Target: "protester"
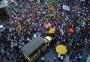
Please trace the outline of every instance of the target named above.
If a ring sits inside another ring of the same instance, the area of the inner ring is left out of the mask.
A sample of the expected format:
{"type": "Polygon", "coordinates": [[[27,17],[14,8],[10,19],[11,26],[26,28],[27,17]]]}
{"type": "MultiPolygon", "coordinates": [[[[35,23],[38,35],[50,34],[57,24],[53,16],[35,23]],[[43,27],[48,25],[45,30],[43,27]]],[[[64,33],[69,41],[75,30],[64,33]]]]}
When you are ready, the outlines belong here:
{"type": "MultiPolygon", "coordinates": [[[[71,54],[71,58],[73,53],[73,60],[71,59],[73,62],[75,62],[79,61],[75,59],[76,55],[81,53],[82,51],[83,53],[84,48],[86,48],[85,44],[89,47],[90,42],[89,41],[83,42],[86,40],[84,39],[89,40],[90,40],[90,31],[89,33],[90,27],[89,29],[90,21],[89,23],[86,17],[85,13],[83,13],[83,11],[75,9],[73,9],[79,12],[72,11],[72,10],[69,12],[64,10],[60,13],[58,13],[58,17],[55,15],[57,15],[56,13],[56,9],[55,11],[49,11],[48,8],[44,9],[41,6],[41,5],[34,2],[33,1],[30,5],[28,1],[24,0],[11,0],[11,4],[9,1],[10,5],[9,3],[10,15],[10,23],[9,21],[6,25],[5,23],[3,24],[7,26],[6,27],[5,30],[6,31],[0,32],[0,42],[1,40],[0,45],[1,45],[0,50],[0,60],[2,60],[5,56],[8,61],[12,59],[10,58],[13,58],[13,56],[9,56],[10,54],[15,55],[15,59],[16,58],[18,57],[15,51],[19,48],[20,48],[29,42],[34,38],[38,36],[44,37],[45,36],[49,35],[53,37],[55,42],[51,44],[53,44],[52,46],[56,45],[58,41],[61,45],[62,44],[66,45],[69,51],[68,54],[71,54]],[[55,28],[55,32],[51,33],[48,33],[50,28],[55,28]],[[16,46],[16,48],[13,47],[16,46]],[[53,14],[51,13],[53,12],[53,14]]],[[[16,61],[19,62],[19,61],[23,62],[23,59],[21,58],[16,61]]],[[[55,59],[54,61],[56,61],[55,59]]]]}

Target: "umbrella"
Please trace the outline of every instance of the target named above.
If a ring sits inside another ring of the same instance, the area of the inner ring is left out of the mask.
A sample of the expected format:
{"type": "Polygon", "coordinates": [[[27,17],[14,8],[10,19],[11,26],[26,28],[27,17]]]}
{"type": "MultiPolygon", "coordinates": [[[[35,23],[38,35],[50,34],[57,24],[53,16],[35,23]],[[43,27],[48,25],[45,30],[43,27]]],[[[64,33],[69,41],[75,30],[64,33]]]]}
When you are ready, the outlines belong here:
{"type": "Polygon", "coordinates": [[[67,49],[65,45],[57,45],[56,48],[56,52],[60,55],[66,54],[67,53],[67,49]]]}

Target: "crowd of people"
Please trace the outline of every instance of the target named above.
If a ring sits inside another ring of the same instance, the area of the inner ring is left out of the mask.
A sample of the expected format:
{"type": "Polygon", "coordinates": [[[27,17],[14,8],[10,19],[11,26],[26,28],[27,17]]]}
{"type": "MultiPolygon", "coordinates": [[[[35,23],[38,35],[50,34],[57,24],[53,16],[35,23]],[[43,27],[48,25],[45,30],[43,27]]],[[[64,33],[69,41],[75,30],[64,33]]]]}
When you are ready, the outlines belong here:
{"type": "Polygon", "coordinates": [[[75,61],[82,62],[78,59],[80,55],[83,56],[83,52],[86,51],[90,51],[90,21],[86,12],[88,11],[86,7],[84,11],[82,9],[74,11],[76,10],[74,8],[73,12],[71,9],[71,11],[59,10],[58,15],[57,17],[56,9],[54,12],[48,10],[48,7],[37,4],[39,3],[31,2],[31,3],[26,0],[11,0],[9,1],[8,1],[10,13],[10,16],[8,22],[5,23],[4,21],[3,25],[5,26],[5,30],[2,32],[0,32],[0,62],[4,62],[6,58],[7,62],[25,62],[25,61],[19,53],[19,48],[20,48],[29,42],[34,38],[38,36],[43,36],[41,37],[48,36],[48,35],[51,36],[54,38],[54,41],[51,46],[53,47],[54,44],[62,44],[66,45],[68,49],[68,53],[69,53],[71,57],[70,58],[72,61],[73,62],[75,61]],[[55,33],[51,34],[48,33],[48,32],[50,28],[55,28],[55,33]]]}

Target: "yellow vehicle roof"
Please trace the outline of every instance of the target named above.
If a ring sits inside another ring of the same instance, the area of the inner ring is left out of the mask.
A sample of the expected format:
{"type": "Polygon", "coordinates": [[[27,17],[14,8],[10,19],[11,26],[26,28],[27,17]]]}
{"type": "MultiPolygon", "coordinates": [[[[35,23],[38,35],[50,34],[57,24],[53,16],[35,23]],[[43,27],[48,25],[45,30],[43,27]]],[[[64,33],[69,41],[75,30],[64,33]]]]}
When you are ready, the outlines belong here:
{"type": "Polygon", "coordinates": [[[46,39],[50,42],[52,39],[52,37],[48,36],[46,36],[45,39],[46,39]]]}

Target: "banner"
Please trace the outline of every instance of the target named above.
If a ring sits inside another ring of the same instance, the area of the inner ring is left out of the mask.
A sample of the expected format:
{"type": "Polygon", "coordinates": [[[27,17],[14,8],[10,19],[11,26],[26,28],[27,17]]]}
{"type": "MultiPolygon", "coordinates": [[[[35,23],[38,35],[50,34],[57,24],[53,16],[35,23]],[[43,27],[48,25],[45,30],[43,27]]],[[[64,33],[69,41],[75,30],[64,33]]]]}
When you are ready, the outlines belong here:
{"type": "Polygon", "coordinates": [[[55,33],[55,28],[50,28],[49,33],[55,33]]]}
{"type": "Polygon", "coordinates": [[[69,11],[70,11],[70,6],[64,5],[63,4],[63,9],[69,11]]]}
{"type": "Polygon", "coordinates": [[[51,6],[48,6],[48,10],[54,12],[55,10],[55,9],[53,5],[49,5],[51,6]]]}
{"type": "Polygon", "coordinates": [[[50,28],[51,25],[49,21],[48,23],[44,23],[44,27],[47,29],[50,28]]]}

